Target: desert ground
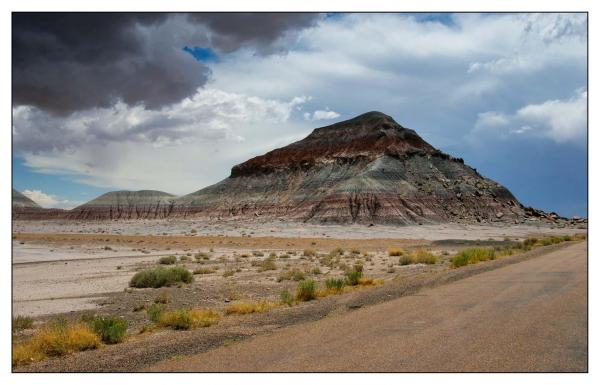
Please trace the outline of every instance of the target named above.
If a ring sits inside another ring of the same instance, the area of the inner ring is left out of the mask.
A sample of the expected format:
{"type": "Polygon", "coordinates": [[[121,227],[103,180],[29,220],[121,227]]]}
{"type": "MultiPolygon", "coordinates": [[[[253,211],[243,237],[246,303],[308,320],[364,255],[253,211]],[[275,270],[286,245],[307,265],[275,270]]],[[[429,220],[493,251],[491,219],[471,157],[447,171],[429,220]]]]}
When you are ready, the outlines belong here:
{"type": "MultiPolygon", "coordinates": [[[[256,367],[251,365],[227,368],[217,359],[214,367],[198,366],[195,355],[297,324],[326,318],[352,309],[389,301],[402,301],[402,297],[490,270],[533,259],[571,247],[579,242],[571,241],[538,247],[529,251],[459,268],[452,268],[452,257],[464,249],[474,247],[506,247],[529,238],[587,235],[585,226],[558,227],[536,224],[508,225],[504,224],[468,225],[447,224],[414,226],[319,225],[267,222],[235,222],[209,223],[191,220],[78,222],[72,221],[13,221],[13,317],[24,316],[33,318],[33,327],[13,333],[13,343],[25,341],[37,330],[61,317],[72,321],[96,315],[122,317],[128,321],[127,337],[124,343],[103,346],[99,349],[14,366],[14,370],[47,371],[96,371],[187,370],[180,365],[164,364],[191,355],[189,368],[201,370],[310,370],[310,366],[272,366],[256,367]],[[324,295],[313,301],[287,306],[280,305],[282,292],[294,293],[300,281],[314,279],[321,288],[327,279],[342,277],[348,270],[359,264],[368,283],[330,296],[324,295]],[[158,327],[148,318],[149,308],[158,303],[166,309],[213,309],[223,316],[215,326],[184,331],[158,327]],[[181,266],[193,273],[193,282],[157,288],[129,288],[130,279],[138,272],[159,266],[181,266]],[[389,255],[395,249],[407,254],[425,250],[436,258],[434,263],[402,263],[399,255],[389,255]],[[229,314],[227,308],[236,303],[264,303],[268,309],[251,314],[229,314]],[[171,257],[170,265],[159,262],[163,257],[171,257]]],[[[413,370],[413,366],[381,366],[379,370],[413,370]]],[[[346,370],[333,364],[321,370],[346,370]]],[[[578,250],[578,256],[586,255],[586,249],[578,250]]],[[[375,364],[366,370],[378,370],[375,364]]]]}

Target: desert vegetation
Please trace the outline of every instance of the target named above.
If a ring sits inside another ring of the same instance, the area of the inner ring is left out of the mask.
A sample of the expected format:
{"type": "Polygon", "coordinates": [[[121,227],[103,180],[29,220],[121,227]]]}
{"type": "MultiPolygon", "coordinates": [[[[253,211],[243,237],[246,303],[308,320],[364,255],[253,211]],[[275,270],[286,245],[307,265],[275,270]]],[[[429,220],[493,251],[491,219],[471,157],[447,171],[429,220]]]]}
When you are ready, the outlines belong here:
{"type": "Polygon", "coordinates": [[[144,270],[135,274],[131,279],[129,285],[136,288],[156,288],[173,285],[177,283],[189,283],[193,281],[193,276],[191,272],[184,267],[176,266],[177,267],[167,268],[160,267],[144,270]]]}
{"type": "Polygon", "coordinates": [[[212,309],[176,309],[178,310],[164,311],[160,311],[156,317],[156,321],[160,326],[169,327],[176,330],[187,330],[202,327],[208,327],[218,323],[221,317],[219,313],[212,309]]]}

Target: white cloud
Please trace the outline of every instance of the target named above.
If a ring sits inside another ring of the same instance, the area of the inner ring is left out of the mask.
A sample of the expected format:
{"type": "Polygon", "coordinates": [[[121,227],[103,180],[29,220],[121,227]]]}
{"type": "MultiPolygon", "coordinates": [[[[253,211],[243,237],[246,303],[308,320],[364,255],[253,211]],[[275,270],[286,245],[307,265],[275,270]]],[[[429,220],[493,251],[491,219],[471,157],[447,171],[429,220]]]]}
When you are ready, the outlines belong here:
{"type": "Polygon", "coordinates": [[[308,113],[309,112],[303,114],[305,120],[313,121],[324,120],[328,120],[337,118],[341,115],[340,114],[334,111],[328,110],[315,110],[312,114],[308,113]]]}
{"type": "Polygon", "coordinates": [[[14,136],[15,148],[25,160],[27,166],[43,173],[70,175],[77,181],[104,188],[143,189],[157,189],[178,194],[188,193],[227,176],[231,166],[265,150],[264,144],[287,135],[293,135],[299,130],[306,132],[309,128],[288,122],[290,118],[309,98],[302,96],[293,97],[286,101],[263,98],[208,88],[197,92],[193,97],[157,111],[147,110],[141,106],[130,106],[120,103],[111,108],[78,112],[66,117],[56,117],[26,105],[14,108],[14,136]]]}
{"type": "Polygon", "coordinates": [[[258,55],[246,48],[223,56],[211,65],[212,77],[207,87],[191,97],[156,111],[118,103],[111,108],[87,110],[66,117],[55,117],[26,106],[14,107],[14,148],[30,168],[47,173],[64,173],[86,183],[107,188],[152,188],[179,194],[188,193],[226,177],[234,164],[300,138],[309,133],[319,119],[349,118],[367,111],[376,110],[389,114],[404,126],[412,128],[433,144],[461,156],[465,150],[463,138],[467,135],[495,132],[520,138],[543,134],[558,141],[581,140],[584,122],[579,111],[582,96],[572,97],[572,91],[586,84],[587,18],[585,14],[487,14],[452,14],[450,23],[420,22],[414,16],[402,14],[350,14],[320,20],[316,27],[300,31],[296,40],[289,40],[286,54],[258,55]]]}
{"type": "Polygon", "coordinates": [[[111,108],[99,108],[76,112],[66,117],[56,116],[30,106],[18,106],[13,109],[13,142],[17,151],[34,152],[53,150],[67,150],[85,145],[116,142],[152,143],[156,145],[164,145],[193,139],[202,140],[223,140],[244,141],[235,127],[240,124],[250,124],[258,122],[284,122],[288,120],[294,108],[303,104],[308,98],[303,96],[295,97],[288,101],[275,100],[222,91],[215,88],[201,89],[193,96],[173,105],[157,110],[148,110],[141,105],[129,106],[120,101],[111,108]]]}
{"type": "Polygon", "coordinates": [[[548,137],[557,142],[575,141],[585,138],[587,130],[587,91],[577,90],[571,98],[560,100],[548,100],[541,103],[527,105],[519,109],[513,114],[508,115],[492,111],[479,114],[474,131],[492,131],[498,134],[524,134],[548,137]]]}
{"type": "Polygon", "coordinates": [[[58,208],[69,209],[78,206],[84,202],[79,201],[75,201],[63,199],[58,198],[57,196],[45,193],[40,190],[32,190],[26,189],[21,193],[31,199],[42,207],[47,208],[58,208]]]}

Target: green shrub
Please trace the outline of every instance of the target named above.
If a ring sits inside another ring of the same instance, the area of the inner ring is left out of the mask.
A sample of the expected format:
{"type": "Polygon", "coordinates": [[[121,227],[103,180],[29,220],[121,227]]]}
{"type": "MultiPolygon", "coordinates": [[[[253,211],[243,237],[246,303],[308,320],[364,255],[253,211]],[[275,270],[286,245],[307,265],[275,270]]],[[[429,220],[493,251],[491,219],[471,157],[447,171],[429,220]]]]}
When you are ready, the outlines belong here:
{"type": "Polygon", "coordinates": [[[186,262],[191,260],[191,258],[190,257],[186,255],[182,255],[181,257],[180,255],[180,261],[182,262],[186,262]]]}
{"type": "Polygon", "coordinates": [[[346,280],[343,278],[330,278],[325,281],[326,288],[332,290],[342,290],[346,284],[346,280]]]}
{"type": "Polygon", "coordinates": [[[199,252],[193,257],[197,260],[195,261],[208,260],[210,259],[210,256],[205,252],[199,252]]]}
{"type": "Polygon", "coordinates": [[[103,342],[109,344],[115,344],[123,341],[125,337],[128,326],[127,320],[119,317],[97,317],[93,323],[93,329],[96,334],[98,334],[103,342]]]}
{"type": "Polygon", "coordinates": [[[31,317],[27,316],[17,316],[12,319],[12,332],[21,331],[21,330],[30,329],[33,327],[33,320],[31,317]]]}
{"type": "Polygon", "coordinates": [[[308,301],[312,300],[316,298],[316,283],[314,279],[309,279],[304,281],[299,282],[296,297],[300,301],[308,301]]]}
{"type": "Polygon", "coordinates": [[[215,273],[215,270],[212,268],[198,268],[194,270],[193,271],[193,275],[204,274],[210,274],[215,273]]]}
{"type": "Polygon", "coordinates": [[[159,317],[162,312],[163,312],[164,308],[164,306],[160,304],[153,304],[147,309],[147,313],[150,320],[154,322],[158,322],[159,317]]]}
{"type": "Polygon", "coordinates": [[[286,304],[289,306],[292,306],[294,301],[293,297],[289,291],[287,290],[285,290],[280,293],[280,297],[281,303],[286,304]]]}
{"type": "Polygon", "coordinates": [[[177,259],[177,257],[175,256],[164,256],[166,257],[161,257],[159,260],[159,264],[167,265],[171,265],[176,263],[177,259]]]}
{"type": "Polygon", "coordinates": [[[187,283],[191,283],[193,279],[192,273],[184,267],[178,266],[177,267],[167,268],[159,267],[145,270],[135,274],[130,281],[129,286],[139,288],[157,288],[165,286],[169,286],[179,282],[187,283]]]}
{"type": "Polygon", "coordinates": [[[492,248],[469,248],[462,251],[456,255],[452,259],[452,265],[455,267],[459,267],[464,266],[468,264],[474,264],[482,261],[493,260],[496,258],[495,250],[492,248]]]}
{"type": "Polygon", "coordinates": [[[363,274],[361,269],[360,271],[356,270],[350,270],[345,273],[346,279],[346,284],[349,286],[355,286],[359,284],[359,280],[361,279],[363,274]]]}

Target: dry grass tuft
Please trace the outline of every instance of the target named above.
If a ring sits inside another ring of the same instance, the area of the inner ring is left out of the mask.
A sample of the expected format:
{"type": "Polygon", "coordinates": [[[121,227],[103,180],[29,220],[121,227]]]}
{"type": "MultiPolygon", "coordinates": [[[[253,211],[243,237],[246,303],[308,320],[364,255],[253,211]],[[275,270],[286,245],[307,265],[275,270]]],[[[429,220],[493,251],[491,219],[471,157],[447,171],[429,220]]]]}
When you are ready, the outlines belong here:
{"type": "Polygon", "coordinates": [[[68,324],[62,322],[43,328],[28,340],[13,345],[12,361],[13,365],[22,365],[37,361],[43,360],[49,357],[62,356],[85,350],[95,349],[100,346],[100,337],[88,326],[82,323],[68,324]]]}
{"type": "Polygon", "coordinates": [[[389,249],[388,250],[388,255],[391,256],[401,256],[405,254],[405,253],[404,249],[400,248],[391,248],[389,249]]]}
{"type": "Polygon", "coordinates": [[[254,302],[246,301],[242,301],[231,304],[225,308],[225,314],[241,314],[260,313],[268,311],[273,308],[277,307],[277,304],[272,303],[267,301],[254,302]]]}
{"type": "Polygon", "coordinates": [[[202,327],[208,327],[217,323],[218,323],[221,317],[219,313],[212,309],[179,309],[177,310],[161,312],[158,318],[158,323],[159,325],[172,328],[176,330],[187,330],[202,327]]]}

